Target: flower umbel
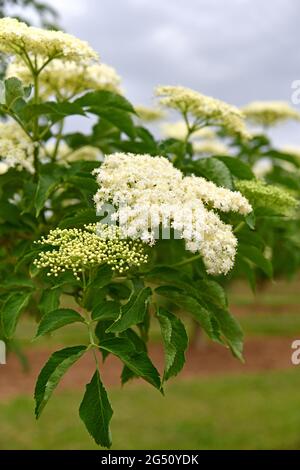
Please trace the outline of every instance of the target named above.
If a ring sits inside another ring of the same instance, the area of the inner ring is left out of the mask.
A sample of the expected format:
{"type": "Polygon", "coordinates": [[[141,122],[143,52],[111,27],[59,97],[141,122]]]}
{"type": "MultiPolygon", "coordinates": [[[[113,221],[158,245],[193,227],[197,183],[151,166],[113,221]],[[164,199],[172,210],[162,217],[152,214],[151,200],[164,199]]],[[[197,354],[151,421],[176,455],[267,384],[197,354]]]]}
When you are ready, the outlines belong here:
{"type": "Polygon", "coordinates": [[[160,86],[156,88],[156,94],[160,99],[160,104],[178,111],[185,117],[194,119],[190,126],[195,130],[199,127],[207,125],[220,127],[231,134],[238,134],[245,138],[250,137],[246,129],[242,112],[236,107],[228,104],[222,101],[202,94],[191,89],[179,86],[160,86]]]}
{"type": "Polygon", "coordinates": [[[146,155],[140,155],[118,153],[105,156],[104,164],[95,171],[100,188],[95,196],[97,210],[101,212],[106,203],[112,203],[116,210],[112,218],[117,221],[126,235],[132,238],[139,238],[148,243],[153,244],[160,226],[167,228],[171,227],[179,233],[181,238],[185,240],[187,250],[201,253],[208,272],[212,274],[227,273],[233,266],[237,240],[232,232],[232,227],[223,223],[218,215],[212,209],[214,208],[224,212],[234,211],[246,214],[251,211],[251,207],[247,200],[238,192],[219,187],[203,178],[192,176],[187,178],[165,158],[146,155]]]}
{"type": "Polygon", "coordinates": [[[242,110],[248,120],[252,123],[257,125],[268,126],[273,126],[282,122],[290,120],[300,121],[300,113],[296,110],[291,107],[287,102],[281,101],[255,101],[242,108],[242,110]]]}
{"type": "Polygon", "coordinates": [[[158,121],[165,117],[165,114],[163,110],[157,107],[155,108],[148,107],[141,105],[137,105],[136,104],[135,109],[140,119],[145,122],[153,122],[158,121]]]}
{"type": "Polygon", "coordinates": [[[112,270],[121,273],[126,271],[133,267],[138,267],[148,260],[144,245],[140,240],[130,240],[122,238],[121,228],[111,226],[103,225],[101,229],[101,234],[98,235],[96,225],[92,224],[80,229],[75,228],[69,229],[53,229],[48,235],[37,242],[41,245],[50,245],[54,248],[52,250],[40,252],[38,258],[34,260],[34,264],[39,268],[48,268],[48,276],[52,275],[56,276],[70,269],[79,280],[79,273],[91,268],[101,265],[106,264],[110,266],[112,270]]]}
{"type": "Polygon", "coordinates": [[[31,173],[34,173],[33,158],[35,145],[18,124],[14,121],[0,122],[0,161],[2,162],[2,166],[5,165],[7,170],[11,167],[15,167],[18,169],[25,169],[31,173]]]}
{"type": "Polygon", "coordinates": [[[81,40],[69,34],[59,31],[46,30],[35,27],[30,27],[16,19],[6,17],[0,20],[0,51],[12,55],[23,56],[41,56],[46,59],[51,58],[58,57],[65,60],[72,60],[78,62],[87,62],[98,58],[97,53],[89,46],[87,42],[81,40]]]}
{"type": "MultiPolygon", "coordinates": [[[[85,91],[92,90],[106,90],[119,93],[121,79],[117,74],[114,68],[102,63],[100,64],[96,63],[91,65],[79,64],[74,61],[62,61],[56,58],[46,66],[39,75],[40,96],[45,99],[54,96],[60,99],[69,99],[85,91]]],[[[32,83],[32,75],[30,71],[22,61],[19,60],[11,62],[7,69],[6,74],[7,77],[18,77],[24,84],[28,85],[32,83]]],[[[38,58],[37,63],[41,66],[43,62],[43,58],[38,58]]]]}

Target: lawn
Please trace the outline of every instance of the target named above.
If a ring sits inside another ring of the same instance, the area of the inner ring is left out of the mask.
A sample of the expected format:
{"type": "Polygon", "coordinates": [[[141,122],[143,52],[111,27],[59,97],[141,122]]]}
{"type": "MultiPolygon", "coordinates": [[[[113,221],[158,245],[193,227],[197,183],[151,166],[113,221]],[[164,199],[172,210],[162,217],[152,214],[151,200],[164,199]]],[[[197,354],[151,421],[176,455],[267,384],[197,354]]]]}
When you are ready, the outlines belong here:
{"type": "MultiPolygon", "coordinates": [[[[137,384],[127,387],[125,392],[119,389],[110,390],[110,395],[115,411],[112,428],[114,440],[114,449],[292,449],[300,449],[299,425],[300,421],[299,393],[300,385],[300,368],[289,371],[264,374],[232,376],[204,379],[197,379],[174,382],[168,386],[165,399],[149,387],[137,384]]],[[[33,417],[33,401],[28,397],[20,397],[14,400],[0,404],[1,424],[0,449],[96,449],[78,418],[76,408],[82,394],[75,392],[64,393],[55,395],[46,408],[40,422],[36,423],[33,417]]]]}

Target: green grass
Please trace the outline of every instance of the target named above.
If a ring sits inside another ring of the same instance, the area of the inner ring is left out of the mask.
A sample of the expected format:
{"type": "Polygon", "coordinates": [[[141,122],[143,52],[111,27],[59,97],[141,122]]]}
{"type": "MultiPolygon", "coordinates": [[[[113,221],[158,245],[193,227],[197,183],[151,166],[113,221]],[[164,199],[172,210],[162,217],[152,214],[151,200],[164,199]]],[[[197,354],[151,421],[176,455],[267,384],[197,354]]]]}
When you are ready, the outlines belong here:
{"type": "Polygon", "coordinates": [[[299,309],[299,313],[286,313],[282,314],[278,313],[268,313],[264,314],[253,312],[253,314],[245,314],[239,317],[239,321],[243,329],[246,338],[252,336],[300,336],[300,307],[299,309]]]}
{"type": "MultiPolygon", "coordinates": [[[[130,386],[124,391],[118,389],[110,390],[111,401],[115,410],[112,428],[115,449],[284,449],[300,449],[299,423],[300,419],[299,394],[300,384],[300,368],[289,371],[247,376],[245,375],[172,382],[168,387],[165,399],[156,391],[147,386],[137,384],[130,386]]],[[[29,397],[23,397],[0,404],[1,422],[0,449],[96,449],[78,417],[78,404],[81,398],[81,393],[65,393],[53,396],[38,424],[33,417],[33,402],[29,397]]]]}

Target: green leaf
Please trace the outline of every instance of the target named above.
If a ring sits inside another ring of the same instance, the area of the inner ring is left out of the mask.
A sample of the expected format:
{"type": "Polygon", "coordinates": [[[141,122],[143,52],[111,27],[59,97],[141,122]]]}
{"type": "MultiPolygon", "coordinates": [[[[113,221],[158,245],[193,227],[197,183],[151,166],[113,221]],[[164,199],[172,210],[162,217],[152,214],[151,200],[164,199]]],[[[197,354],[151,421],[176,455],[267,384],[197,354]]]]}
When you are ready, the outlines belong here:
{"type": "Polygon", "coordinates": [[[136,351],[136,350],[132,342],[128,339],[119,337],[120,338],[114,338],[102,341],[99,346],[100,350],[104,350],[115,355],[137,376],[142,378],[158,389],[161,390],[161,383],[158,371],[156,369],[149,358],[146,352],[142,351],[136,351]]]}
{"type": "Polygon", "coordinates": [[[7,105],[9,109],[19,98],[23,98],[24,94],[23,84],[22,83],[18,78],[14,77],[11,77],[5,80],[5,95],[6,105],[7,105]]]}
{"type": "Polygon", "coordinates": [[[118,302],[114,301],[108,301],[104,299],[94,307],[92,311],[91,317],[94,321],[103,320],[115,320],[120,314],[120,305],[118,302]]]}
{"type": "Polygon", "coordinates": [[[39,309],[43,316],[44,315],[59,308],[61,289],[57,288],[47,289],[43,290],[39,303],[39,309]]]}
{"type": "Polygon", "coordinates": [[[140,289],[133,293],[128,302],[121,308],[121,312],[119,317],[107,331],[110,332],[121,332],[134,325],[136,325],[142,322],[145,316],[150,295],[151,295],[151,290],[148,286],[147,288],[140,289]]]}
{"type": "Polygon", "coordinates": [[[90,175],[82,176],[73,175],[69,177],[64,178],[66,182],[73,185],[77,188],[83,189],[95,194],[98,188],[98,185],[95,179],[95,178],[90,175]]]}
{"type": "Polygon", "coordinates": [[[253,292],[254,294],[256,291],[256,275],[254,270],[250,264],[248,260],[245,259],[237,254],[235,263],[236,265],[246,277],[253,292]]]}
{"type": "Polygon", "coordinates": [[[252,171],[250,166],[242,161],[236,157],[224,156],[216,156],[218,157],[213,157],[224,163],[230,171],[232,175],[233,175],[237,178],[242,179],[254,179],[255,177],[254,173],[252,171]]]}
{"type": "Polygon", "coordinates": [[[8,202],[4,201],[0,202],[0,218],[4,221],[9,222],[14,225],[19,225],[20,223],[20,211],[17,206],[8,202]]]}
{"type": "Polygon", "coordinates": [[[88,111],[93,114],[97,115],[114,125],[118,129],[126,134],[131,138],[135,138],[135,130],[134,125],[132,119],[128,113],[124,111],[117,109],[113,108],[91,107],[88,111]]]}
{"type": "Polygon", "coordinates": [[[135,110],[131,104],[126,98],[121,95],[109,91],[103,90],[89,92],[81,97],[75,100],[74,103],[75,103],[82,107],[92,107],[113,108],[118,109],[132,113],[136,114],[135,110]]]}
{"type": "Polygon", "coordinates": [[[37,330],[36,338],[45,334],[49,333],[62,327],[69,324],[76,322],[84,322],[83,317],[77,312],[71,309],[56,309],[58,310],[51,311],[45,314],[42,318],[37,330]]]}
{"type": "Polygon", "coordinates": [[[20,111],[19,115],[22,120],[27,123],[35,118],[42,116],[45,116],[54,123],[55,123],[69,116],[74,115],[79,115],[84,116],[85,114],[84,110],[76,103],[64,102],[46,102],[48,103],[36,104],[28,104],[20,111]]]}
{"type": "MultiPolygon", "coordinates": [[[[103,320],[101,319],[97,324],[95,330],[95,335],[98,341],[98,344],[101,344],[104,340],[111,339],[115,337],[115,334],[111,333],[106,333],[106,331],[112,323],[112,320],[103,320]]],[[[109,352],[105,350],[101,350],[102,357],[104,362],[109,354],[111,354],[109,352]]]]}
{"type": "Polygon", "coordinates": [[[294,165],[298,168],[300,167],[300,162],[298,157],[288,153],[290,152],[279,152],[281,151],[271,149],[263,154],[262,156],[263,158],[268,157],[273,159],[278,160],[286,161],[293,164],[294,165]]]}
{"type": "Polygon", "coordinates": [[[167,380],[171,377],[177,375],[181,370],[185,362],[185,354],[188,344],[188,339],[184,325],[175,315],[163,309],[158,309],[157,316],[160,324],[162,336],[164,344],[165,356],[165,367],[163,380],[167,380]]]}
{"type": "Polygon", "coordinates": [[[32,280],[25,277],[15,276],[11,276],[1,283],[1,287],[8,290],[24,288],[33,289],[35,288],[35,285],[32,280]]]}
{"type": "Polygon", "coordinates": [[[53,353],[41,371],[37,380],[34,397],[36,402],[35,413],[37,419],[40,417],[41,413],[59,382],[62,377],[71,366],[79,359],[80,359],[86,350],[86,346],[76,346],[72,347],[69,347],[53,353]]]}
{"type": "Polygon", "coordinates": [[[111,447],[111,435],[109,427],[113,412],[105,389],[101,381],[100,375],[97,369],[90,383],[86,387],[86,391],[79,410],[79,414],[87,429],[98,445],[109,448],[111,447]]]}
{"type": "Polygon", "coordinates": [[[198,300],[190,296],[185,292],[181,290],[171,286],[161,286],[157,288],[156,287],[155,292],[159,295],[165,296],[185,311],[189,312],[200,324],[210,338],[218,340],[218,338],[212,324],[210,312],[199,303],[198,300]]]}
{"type": "Polygon", "coordinates": [[[210,181],[214,182],[216,185],[231,189],[233,189],[233,183],[231,173],[227,167],[222,161],[212,157],[209,158],[205,158],[198,160],[193,164],[193,168],[195,169],[195,173],[197,176],[201,176],[205,178],[210,181]]]}
{"type": "Polygon", "coordinates": [[[35,197],[34,204],[36,211],[36,217],[38,217],[41,211],[44,207],[45,203],[53,191],[58,186],[59,182],[54,174],[48,173],[40,173],[36,192],[35,197]]]}
{"type": "Polygon", "coordinates": [[[238,253],[244,258],[248,259],[252,262],[264,272],[267,276],[271,278],[273,274],[273,272],[272,263],[266,258],[264,256],[262,252],[254,246],[250,245],[247,246],[242,244],[243,245],[240,245],[238,249],[238,253]]]}
{"type": "Polygon", "coordinates": [[[86,224],[95,223],[99,222],[99,217],[97,217],[96,213],[94,208],[90,209],[84,209],[80,210],[74,215],[63,218],[61,222],[59,224],[59,228],[65,229],[63,228],[77,227],[81,227],[86,224]]]}
{"type": "Polygon", "coordinates": [[[227,309],[221,308],[214,304],[210,304],[210,308],[219,326],[221,332],[224,337],[225,341],[228,345],[233,353],[238,359],[243,360],[243,339],[244,337],[243,332],[238,322],[230,313],[227,309]]]}
{"type": "Polygon", "coordinates": [[[256,219],[254,211],[253,211],[245,217],[245,219],[246,223],[251,230],[253,230],[255,229],[256,219]]]}
{"type": "Polygon", "coordinates": [[[0,103],[1,105],[5,105],[6,104],[6,100],[5,85],[3,81],[1,79],[0,84],[0,103]]]}
{"type": "Polygon", "coordinates": [[[206,279],[202,280],[196,281],[196,286],[199,290],[198,295],[202,297],[206,300],[206,299],[223,308],[227,308],[228,302],[226,294],[222,286],[215,281],[206,279]]]}
{"type": "Polygon", "coordinates": [[[3,333],[6,338],[12,338],[15,332],[18,320],[22,311],[27,305],[31,296],[31,293],[18,292],[10,295],[5,302],[2,307],[1,312],[1,316],[3,333]]]}

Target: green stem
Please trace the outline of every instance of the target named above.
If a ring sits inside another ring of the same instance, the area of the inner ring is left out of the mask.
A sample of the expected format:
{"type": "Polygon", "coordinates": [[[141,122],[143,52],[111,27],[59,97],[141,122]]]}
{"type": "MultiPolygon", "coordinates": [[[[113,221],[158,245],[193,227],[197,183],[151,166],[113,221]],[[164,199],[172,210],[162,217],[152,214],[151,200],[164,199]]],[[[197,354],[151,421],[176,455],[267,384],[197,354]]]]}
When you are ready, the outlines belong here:
{"type": "Polygon", "coordinates": [[[245,221],[242,221],[234,228],[233,233],[237,233],[244,227],[245,223],[245,221]]]}
{"type": "Polygon", "coordinates": [[[58,134],[56,136],[56,141],[52,157],[52,161],[55,161],[57,157],[60,144],[63,136],[64,120],[62,120],[59,124],[58,134]]]}
{"type": "Polygon", "coordinates": [[[203,256],[200,254],[198,254],[194,256],[177,263],[172,265],[172,267],[176,267],[183,266],[187,264],[191,263],[201,258],[203,256]]]}
{"type": "MultiPolygon", "coordinates": [[[[39,102],[39,74],[35,68],[32,72],[33,76],[34,88],[34,94],[33,101],[36,106],[39,102]]],[[[33,140],[37,143],[39,140],[39,120],[37,115],[34,119],[33,126],[33,140]]],[[[37,179],[39,172],[39,146],[38,148],[37,144],[34,150],[34,164],[36,179],[37,179]]]]}

